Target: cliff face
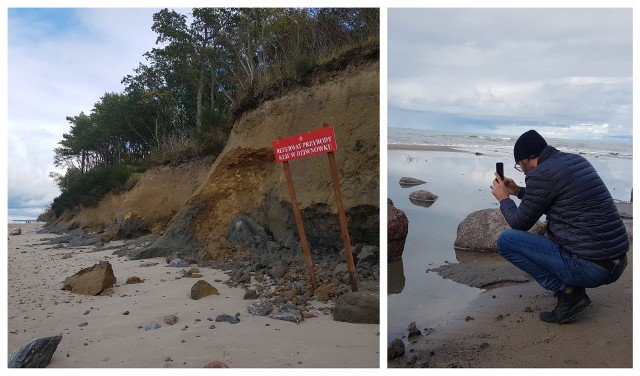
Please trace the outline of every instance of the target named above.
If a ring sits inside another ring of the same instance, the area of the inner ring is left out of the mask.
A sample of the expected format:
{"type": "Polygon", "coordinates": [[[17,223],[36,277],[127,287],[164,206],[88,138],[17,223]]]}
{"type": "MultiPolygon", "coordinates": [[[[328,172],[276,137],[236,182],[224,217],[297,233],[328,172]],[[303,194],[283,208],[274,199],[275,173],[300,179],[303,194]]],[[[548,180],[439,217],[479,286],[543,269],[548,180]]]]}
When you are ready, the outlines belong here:
{"type": "MultiPolygon", "coordinates": [[[[92,230],[115,231],[113,227],[137,217],[151,233],[164,233],[152,247],[138,254],[138,258],[181,253],[197,253],[203,259],[221,257],[229,248],[225,238],[230,224],[240,215],[247,216],[264,228],[273,240],[283,242],[298,236],[282,164],[275,161],[271,142],[276,139],[320,128],[326,122],[334,127],[338,146],[335,155],[340,183],[352,244],[363,243],[378,245],[379,227],[379,60],[376,53],[375,58],[354,59],[335,69],[318,72],[297,85],[292,85],[269,99],[264,99],[238,116],[225,149],[216,160],[204,159],[172,167],[164,166],[149,170],[132,190],[123,194],[107,196],[97,207],[81,210],[76,216],[63,218],[56,225],[60,227],[80,227],[92,230]]],[[[319,155],[290,162],[297,198],[302,214],[306,234],[312,247],[341,249],[342,241],[327,155],[319,155]]]]}

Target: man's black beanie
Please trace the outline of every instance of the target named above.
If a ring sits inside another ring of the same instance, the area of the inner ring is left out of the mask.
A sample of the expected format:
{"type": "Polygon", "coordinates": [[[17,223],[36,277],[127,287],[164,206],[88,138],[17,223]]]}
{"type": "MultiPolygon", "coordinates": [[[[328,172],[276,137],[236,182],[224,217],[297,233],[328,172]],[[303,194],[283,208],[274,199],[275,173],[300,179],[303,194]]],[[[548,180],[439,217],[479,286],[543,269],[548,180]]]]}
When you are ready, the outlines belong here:
{"type": "Polygon", "coordinates": [[[541,135],[534,130],[529,130],[521,135],[516,142],[514,148],[514,158],[516,163],[521,160],[529,158],[533,158],[539,156],[542,151],[547,145],[547,143],[541,135]]]}

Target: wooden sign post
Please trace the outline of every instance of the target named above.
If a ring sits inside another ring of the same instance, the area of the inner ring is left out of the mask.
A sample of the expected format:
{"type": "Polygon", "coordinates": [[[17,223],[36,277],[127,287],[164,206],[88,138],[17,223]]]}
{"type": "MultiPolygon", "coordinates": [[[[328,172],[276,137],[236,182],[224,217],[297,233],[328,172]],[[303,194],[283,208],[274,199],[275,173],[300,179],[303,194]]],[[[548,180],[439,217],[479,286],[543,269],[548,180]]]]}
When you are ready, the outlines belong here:
{"type": "Polygon", "coordinates": [[[315,155],[327,153],[328,155],[330,168],[336,199],[341,230],[347,261],[351,287],[353,291],[357,291],[357,286],[355,268],[351,251],[346,216],[344,210],[335,160],[334,152],[337,148],[333,126],[326,125],[320,129],[273,141],[273,145],[276,161],[283,164],[295,218],[303,249],[306,264],[313,289],[317,289],[317,284],[310,252],[304,230],[288,161],[315,155]]]}

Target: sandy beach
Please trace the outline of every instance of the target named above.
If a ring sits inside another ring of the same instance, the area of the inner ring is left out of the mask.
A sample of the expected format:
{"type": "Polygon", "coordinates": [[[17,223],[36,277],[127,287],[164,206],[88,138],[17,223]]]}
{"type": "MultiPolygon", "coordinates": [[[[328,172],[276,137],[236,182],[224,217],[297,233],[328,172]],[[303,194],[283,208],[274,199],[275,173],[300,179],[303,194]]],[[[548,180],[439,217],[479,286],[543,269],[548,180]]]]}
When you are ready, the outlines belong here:
{"type": "MultiPolygon", "coordinates": [[[[453,311],[432,327],[419,327],[420,335],[408,338],[408,330],[402,338],[405,345],[405,355],[396,359],[387,361],[387,367],[477,368],[633,368],[633,249],[628,252],[628,267],[616,283],[587,290],[593,305],[573,322],[565,325],[549,324],[541,321],[538,316],[540,312],[553,309],[558,300],[532,280],[524,283],[498,284],[482,292],[463,309],[453,311]]],[[[619,203],[618,208],[630,234],[632,234],[633,205],[629,203],[619,203]]],[[[440,147],[423,146],[408,149],[398,146],[395,150],[443,151],[440,147]]]]}
{"type": "MultiPolygon", "coordinates": [[[[230,278],[222,271],[200,266],[201,278],[217,288],[220,293],[197,300],[190,299],[190,289],[198,279],[181,277],[181,268],[168,267],[165,258],[134,260],[113,255],[113,250],[94,251],[93,247],[75,248],[58,248],[41,244],[43,238],[52,238],[57,235],[36,233],[43,223],[9,224],[9,231],[20,226],[22,235],[8,235],[8,354],[37,338],[62,334],[62,339],[48,367],[53,368],[201,368],[214,361],[224,362],[229,368],[271,368],[380,367],[380,327],[373,324],[353,324],[334,321],[331,314],[306,319],[299,324],[250,314],[246,309],[252,300],[243,300],[245,289],[232,288],[223,283],[230,278]],[[102,260],[108,261],[112,265],[117,281],[110,296],[85,296],[62,290],[64,279],[87,267],[92,266],[102,260]],[[216,322],[215,318],[222,314],[234,316],[238,312],[240,323],[216,322]],[[168,315],[176,315],[178,322],[169,326],[162,319],[168,315]],[[161,328],[145,331],[145,324],[152,321],[159,323],[161,328]],[[128,277],[138,276],[144,283],[125,284],[128,277]],[[140,266],[149,263],[159,263],[153,266],[140,266]]],[[[313,302],[320,309],[327,305],[320,302],[313,302]]]]}

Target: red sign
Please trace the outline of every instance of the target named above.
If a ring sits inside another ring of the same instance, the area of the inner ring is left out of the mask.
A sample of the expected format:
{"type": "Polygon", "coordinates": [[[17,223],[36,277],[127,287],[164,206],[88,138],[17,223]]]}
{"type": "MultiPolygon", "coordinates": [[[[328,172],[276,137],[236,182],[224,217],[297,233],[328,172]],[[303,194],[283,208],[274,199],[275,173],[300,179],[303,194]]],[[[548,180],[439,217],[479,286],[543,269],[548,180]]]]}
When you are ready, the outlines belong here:
{"type": "Polygon", "coordinates": [[[328,126],[316,130],[276,140],[272,142],[277,163],[282,162],[335,151],[337,148],[333,126],[328,126]]]}

